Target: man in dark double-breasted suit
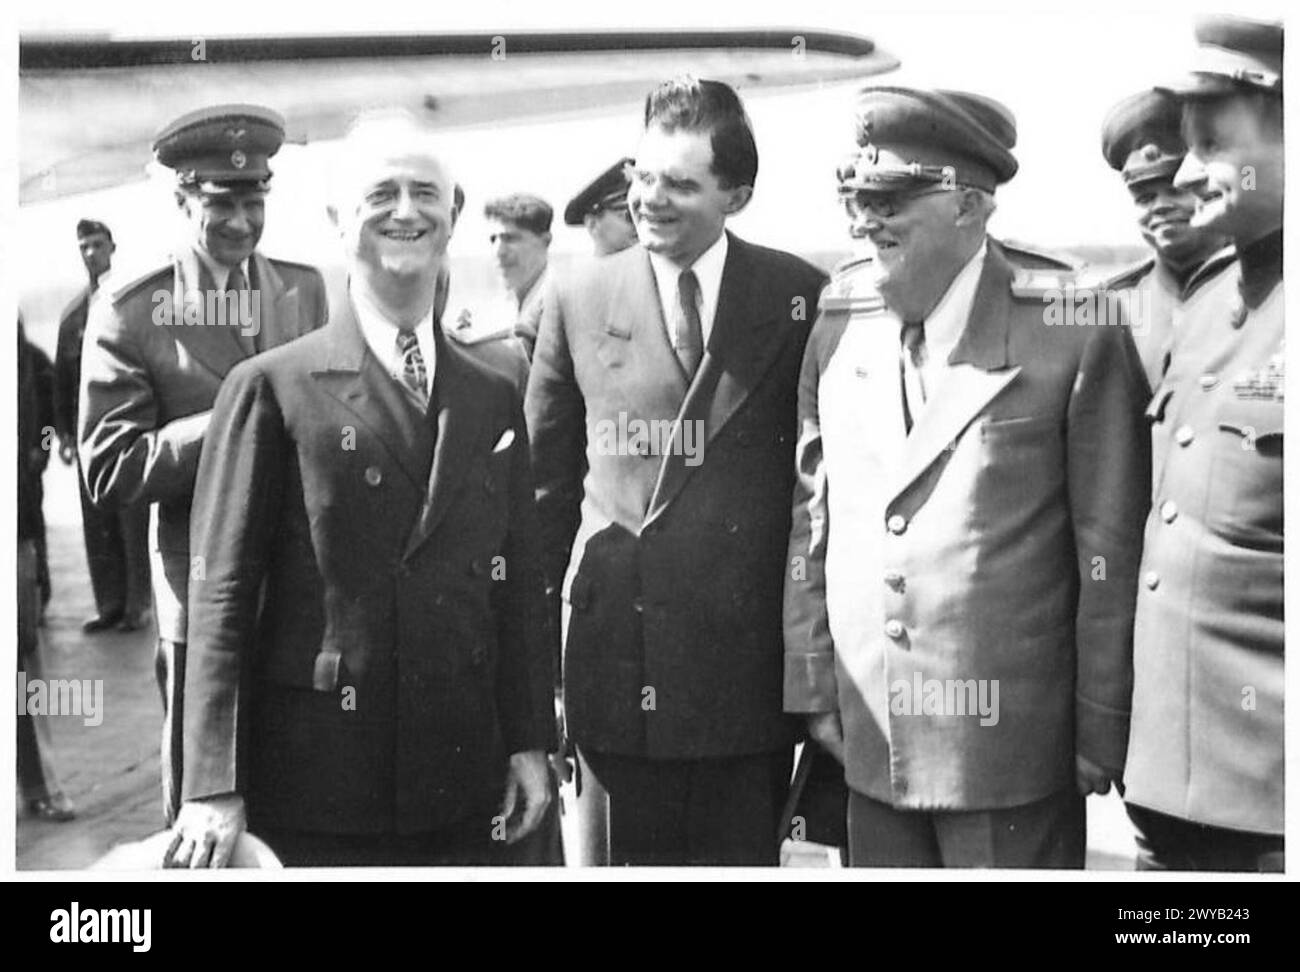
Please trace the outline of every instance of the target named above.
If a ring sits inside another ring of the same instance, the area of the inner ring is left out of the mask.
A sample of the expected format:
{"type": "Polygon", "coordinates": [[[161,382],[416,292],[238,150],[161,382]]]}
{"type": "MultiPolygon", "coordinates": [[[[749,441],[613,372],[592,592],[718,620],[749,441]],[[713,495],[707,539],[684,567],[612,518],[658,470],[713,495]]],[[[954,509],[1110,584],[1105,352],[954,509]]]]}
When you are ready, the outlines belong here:
{"type": "Polygon", "coordinates": [[[399,119],[365,121],[348,136],[333,217],[344,243],[350,279],[348,298],[327,328],[233,370],[218,398],[198,474],[191,537],[202,568],[190,583],[189,659],[185,683],[185,777],[173,865],[223,864],[245,821],[289,865],[418,865],[484,863],[534,828],[550,801],[546,753],[553,741],[552,666],[525,428],[518,395],[507,378],[478,363],[441,335],[435,305],[436,280],[456,216],[452,179],[415,122],[399,119]]]}
{"type": "Polygon", "coordinates": [[[778,823],[789,780],[794,732],[781,704],[781,595],[792,480],[796,375],[824,274],[796,257],[747,243],[724,231],[725,218],[747,204],[758,164],[753,138],[737,95],[719,82],[685,79],[664,84],[647,98],[647,126],[632,173],[630,205],[642,244],[598,261],[555,286],[547,297],[526,400],[550,578],[568,604],[563,683],[567,726],[586,770],[608,790],[610,861],[617,864],[776,864],[778,823]]]}

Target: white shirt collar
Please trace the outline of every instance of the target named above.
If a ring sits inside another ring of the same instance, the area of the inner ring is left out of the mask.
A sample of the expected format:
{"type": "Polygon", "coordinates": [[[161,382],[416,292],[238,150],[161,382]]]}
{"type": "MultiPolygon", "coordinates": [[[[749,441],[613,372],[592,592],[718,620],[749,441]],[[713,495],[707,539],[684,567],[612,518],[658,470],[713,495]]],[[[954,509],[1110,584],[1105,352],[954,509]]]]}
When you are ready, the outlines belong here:
{"type": "MultiPolygon", "coordinates": [[[[230,268],[215,261],[201,246],[195,245],[193,248],[200,261],[212,277],[214,288],[218,291],[224,292],[230,272],[230,268]]],[[[249,258],[245,258],[240,265],[245,281],[250,280],[249,273],[249,258]]]]}
{"type": "Polygon", "coordinates": [[[951,352],[955,347],[967,325],[987,253],[986,239],[957,274],[941,299],[925,320],[925,338],[928,362],[945,365],[951,352]]]}
{"type": "MultiPolygon", "coordinates": [[[[694,271],[699,284],[701,328],[704,344],[707,348],[716,313],[722,277],[729,246],[725,229],[719,237],[689,268],[694,271]]],[[[649,256],[670,338],[675,334],[681,317],[678,301],[678,278],[683,270],[661,254],[650,252],[649,256]]]]}
{"type": "MultiPolygon", "coordinates": [[[[397,381],[403,381],[403,362],[397,343],[398,327],[377,305],[356,289],[348,288],[358,325],[369,348],[382,367],[397,381]]],[[[420,351],[425,363],[428,380],[426,394],[432,391],[437,361],[433,329],[433,309],[432,304],[414,330],[420,351]]]]}

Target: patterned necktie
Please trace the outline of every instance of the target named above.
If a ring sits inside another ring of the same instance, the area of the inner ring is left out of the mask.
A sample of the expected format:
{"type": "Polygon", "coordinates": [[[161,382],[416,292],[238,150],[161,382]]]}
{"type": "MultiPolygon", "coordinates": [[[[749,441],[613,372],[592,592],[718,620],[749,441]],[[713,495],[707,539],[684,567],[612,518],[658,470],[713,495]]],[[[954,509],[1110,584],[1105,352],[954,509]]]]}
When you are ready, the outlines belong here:
{"type": "Polygon", "coordinates": [[[414,332],[409,330],[398,330],[397,345],[402,361],[402,378],[405,385],[418,396],[421,401],[427,403],[428,395],[426,366],[419,348],[418,340],[414,332]]]}
{"type": "Polygon", "coordinates": [[[698,280],[693,271],[688,269],[680,274],[678,280],[678,298],[681,315],[681,324],[674,339],[674,349],[688,382],[693,378],[703,357],[703,336],[698,304],[700,290],[698,280]]]}
{"type": "Polygon", "coordinates": [[[908,321],[903,324],[900,335],[900,378],[902,386],[905,429],[910,434],[915,416],[919,413],[926,400],[926,395],[922,371],[926,358],[924,321],[908,321]]]}

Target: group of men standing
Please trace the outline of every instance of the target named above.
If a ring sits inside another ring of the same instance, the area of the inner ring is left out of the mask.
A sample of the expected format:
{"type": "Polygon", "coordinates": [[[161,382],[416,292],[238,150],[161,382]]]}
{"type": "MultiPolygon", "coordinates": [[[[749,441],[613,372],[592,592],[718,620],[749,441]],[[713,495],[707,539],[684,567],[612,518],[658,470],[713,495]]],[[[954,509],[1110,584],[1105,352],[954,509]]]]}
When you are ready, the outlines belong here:
{"type": "MultiPolygon", "coordinates": [[[[792,756],[799,737],[843,766],[849,861],[857,865],[1082,867],[1085,795],[1124,787],[1147,866],[1267,870],[1281,864],[1281,28],[1217,17],[1197,29],[1208,59],[1189,87],[1142,100],[1108,121],[1104,151],[1132,191],[1156,260],[1130,274],[1162,298],[1131,297],[1132,327],[1053,326],[1044,309],[1055,298],[1073,315],[1089,289],[1055,293],[1063,274],[1037,272],[986,232],[997,188],[1016,174],[1014,117],[984,95],[872,85],[858,99],[856,156],[840,170],[840,193],[854,228],[876,251],[832,280],[797,256],[745,242],[725,227],[756,191],[758,145],[739,96],[722,82],[677,78],[648,94],[636,156],[611,170],[627,177],[569,207],[608,254],[540,286],[525,389],[486,352],[445,332],[447,249],[465,198],[432,138],[408,117],[364,118],[342,143],[329,211],[348,272],[347,299],[327,313],[319,273],[257,252],[280,119],[240,105],[182,117],[156,139],[194,244],[170,265],[93,302],[84,345],[80,444],[85,482],[93,501],[153,503],[159,543],[155,563],[172,866],[221,866],[247,826],[292,865],[495,863],[540,828],[555,800],[547,754],[571,749],[596,801],[579,805],[609,864],[774,864],[790,813],[792,756]],[[259,311],[236,326],[160,326],[153,315],[160,291],[181,307],[212,294],[259,311]]],[[[543,236],[537,214],[517,198],[495,218],[543,236]]],[[[516,291],[522,320],[541,273],[516,291]]]]}

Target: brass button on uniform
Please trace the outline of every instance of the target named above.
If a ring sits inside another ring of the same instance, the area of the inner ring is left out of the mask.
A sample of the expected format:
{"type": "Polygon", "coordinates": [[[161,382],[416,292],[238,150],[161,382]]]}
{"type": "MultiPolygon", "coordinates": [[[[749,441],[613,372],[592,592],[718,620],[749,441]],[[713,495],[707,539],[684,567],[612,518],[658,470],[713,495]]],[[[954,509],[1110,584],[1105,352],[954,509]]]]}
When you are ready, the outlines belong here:
{"type": "Polygon", "coordinates": [[[891,619],[885,622],[884,630],[888,637],[896,640],[901,638],[904,633],[904,625],[896,619],[891,619]]]}
{"type": "Polygon", "coordinates": [[[894,514],[888,518],[886,526],[889,532],[895,535],[900,535],[905,532],[907,525],[907,521],[901,514],[894,514]]]}
{"type": "Polygon", "coordinates": [[[1171,500],[1167,500],[1160,506],[1160,514],[1163,520],[1167,523],[1171,523],[1176,520],[1179,512],[1176,504],[1171,500]]]}
{"type": "Polygon", "coordinates": [[[376,466],[368,466],[364,473],[364,478],[368,486],[375,487],[381,484],[382,480],[382,472],[380,468],[376,466]]]}
{"type": "Polygon", "coordinates": [[[1154,591],[1158,586],[1160,582],[1159,574],[1153,570],[1149,570],[1144,575],[1143,580],[1147,588],[1154,591]]]}
{"type": "Polygon", "coordinates": [[[1195,439],[1195,433],[1192,427],[1188,425],[1180,425],[1175,432],[1175,441],[1181,446],[1186,447],[1195,439]]]}

